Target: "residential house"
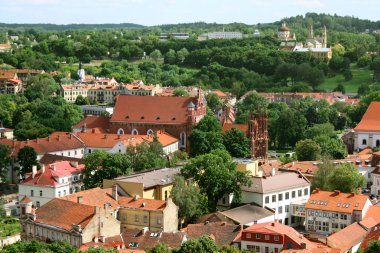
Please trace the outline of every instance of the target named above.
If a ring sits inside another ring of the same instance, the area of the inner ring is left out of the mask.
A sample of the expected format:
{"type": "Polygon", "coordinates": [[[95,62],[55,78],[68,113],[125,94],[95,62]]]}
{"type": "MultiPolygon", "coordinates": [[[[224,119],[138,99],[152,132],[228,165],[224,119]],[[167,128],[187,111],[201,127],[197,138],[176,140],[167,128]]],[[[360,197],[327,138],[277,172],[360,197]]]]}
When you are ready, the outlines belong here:
{"type": "Polygon", "coordinates": [[[354,143],[355,150],[360,150],[369,147],[371,148],[380,147],[380,102],[373,101],[369,106],[358,125],[354,129],[354,135],[355,145],[354,143]]]}
{"type": "Polygon", "coordinates": [[[330,234],[346,227],[355,222],[361,221],[365,216],[370,206],[372,206],[368,196],[354,193],[342,193],[339,191],[329,192],[331,191],[322,191],[318,189],[314,190],[306,204],[304,205],[306,221],[305,227],[308,232],[312,232],[329,235],[330,234]]]}
{"type": "Polygon", "coordinates": [[[267,222],[252,225],[242,231],[239,235],[234,241],[234,245],[238,245],[243,250],[252,250],[258,253],[280,253],[284,249],[310,249],[315,247],[313,243],[299,233],[293,228],[278,222],[267,222]]]}
{"type": "Polygon", "coordinates": [[[326,244],[331,247],[340,249],[340,253],[356,253],[360,248],[361,244],[364,240],[367,235],[367,230],[361,225],[357,222],[356,222],[349,225],[343,229],[334,233],[326,238],[326,244]]]}
{"type": "Polygon", "coordinates": [[[109,214],[107,208],[102,208],[86,205],[57,198],[51,200],[41,207],[34,210],[32,208],[32,201],[26,197],[20,201],[20,210],[21,236],[22,240],[36,240],[44,242],[51,242],[59,240],[65,241],[71,245],[78,248],[83,244],[93,241],[104,240],[104,238],[120,235],[120,222],[113,216],[109,214]]]}
{"type": "Polygon", "coordinates": [[[169,198],[173,184],[173,178],[178,175],[180,175],[180,168],[164,168],[162,169],[152,170],[138,173],[126,176],[122,176],[117,178],[108,180],[108,179],[103,180],[103,188],[110,188],[117,183],[119,191],[123,196],[127,196],[131,197],[136,196],[146,199],[166,200],[169,198]]]}
{"type": "Polygon", "coordinates": [[[110,117],[106,116],[102,116],[86,115],[81,121],[72,127],[74,133],[75,132],[85,132],[89,131],[93,132],[92,130],[95,129],[94,132],[107,133],[110,132],[109,129],[110,122],[109,124],[110,117]]]}
{"type": "Polygon", "coordinates": [[[276,172],[273,170],[272,176],[256,176],[251,178],[252,183],[250,187],[246,186],[242,186],[242,203],[256,203],[257,205],[275,210],[275,219],[286,225],[295,226],[302,225],[304,221],[302,217],[297,213],[292,212],[290,206],[293,204],[305,203],[309,199],[310,193],[310,183],[300,172],[276,172]]]}
{"type": "Polygon", "coordinates": [[[48,202],[52,199],[58,197],[65,196],[74,192],[80,191],[84,189],[83,182],[82,183],[83,178],[82,171],[85,166],[76,162],[62,161],[46,165],[42,165],[41,169],[37,171],[37,169],[35,165],[31,174],[29,174],[27,178],[18,184],[19,192],[19,201],[25,196],[31,199],[34,208],[38,208],[48,202]]]}
{"type": "Polygon", "coordinates": [[[168,200],[142,199],[137,196],[129,197],[119,196],[118,200],[120,207],[118,217],[121,222],[121,226],[122,230],[129,229],[141,229],[148,228],[149,231],[156,232],[173,232],[177,231],[178,227],[178,208],[173,202],[171,198],[166,199],[168,200]]]}

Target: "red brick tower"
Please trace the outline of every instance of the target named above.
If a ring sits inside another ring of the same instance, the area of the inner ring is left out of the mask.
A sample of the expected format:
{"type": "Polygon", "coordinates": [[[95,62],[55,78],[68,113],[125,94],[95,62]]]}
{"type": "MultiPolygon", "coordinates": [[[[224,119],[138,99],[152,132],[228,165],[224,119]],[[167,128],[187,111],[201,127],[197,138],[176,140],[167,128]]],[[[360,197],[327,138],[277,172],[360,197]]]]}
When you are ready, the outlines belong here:
{"type": "Polygon", "coordinates": [[[268,157],[268,118],[265,112],[260,112],[253,114],[251,112],[249,123],[248,121],[249,127],[251,146],[252,158],[258,159],[262,159],[264,162],[267,161],[268,157]]]}

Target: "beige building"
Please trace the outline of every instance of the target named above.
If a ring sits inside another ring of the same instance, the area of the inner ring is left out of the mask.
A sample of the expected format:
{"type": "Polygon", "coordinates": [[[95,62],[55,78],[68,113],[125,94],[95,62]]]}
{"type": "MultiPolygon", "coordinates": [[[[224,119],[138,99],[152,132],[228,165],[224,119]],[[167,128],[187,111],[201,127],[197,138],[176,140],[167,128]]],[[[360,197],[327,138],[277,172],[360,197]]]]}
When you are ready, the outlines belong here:
{"type": "Polygon", "coordinates": [[[145,229],[154,232],[173,232],[177,231],[178,227],[178,208],[173,202],[171,198],[166,200],[142,199],[137,196],[133,197],[124,197],[120,196],[119,201],[120,207],[118,217],[121,222],[122,232],[126,229],[145,229]]]}
{"type": "Polygon", "coordinates": [[[124,176],[109,180],[103,180],[103,188],[110,188],[116,184],[120,187],[119,192],[123,192],[122,196],[128,196],[132,197],[137,195],[142,198],[148,199],[165,200],[169,198],[173,185],[172,181],[173,177],[180,174],[180,168],[165,168],[163,169],[153,170],[135,174],[127,176],[124,176]]]}
{"type": "Polygon", "coordinates": [[[82,245],[94,241],[102,240],[106,237],[120,235],[120,223],[112,214],[107,207],[101,208],[82,204],[60,199],[53,199],[43,206],[34,211],[32,208],[32,203],[29,198],[24,198],[20,203],[21,213],[20,217],[21,229],[21,236],[22,240],[36,240],[44,242],[51,242],[59,240],[65,241],[71,245],[78,248],[82,245]]]}

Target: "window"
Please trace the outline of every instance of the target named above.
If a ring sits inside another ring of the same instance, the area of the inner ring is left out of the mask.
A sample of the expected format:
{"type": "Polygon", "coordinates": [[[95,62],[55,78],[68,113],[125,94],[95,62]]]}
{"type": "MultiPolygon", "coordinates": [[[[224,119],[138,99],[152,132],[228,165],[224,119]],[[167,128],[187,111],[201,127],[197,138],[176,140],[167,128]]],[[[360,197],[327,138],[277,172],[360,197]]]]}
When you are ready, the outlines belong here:
{"type": "Polygon", "coordinates": [[[136,129],[132,129],[132,130],[131,134],[134,135],[138,135],[138,130],[136,129]]]}
{"type": "Polygon", "coordinates": [[[304,191],[304,195],[308,195],[308,188],[305,188],[304,191]]]}
{"type": "Polygon", "coordinates": [[[288,200],[289,198],[289,192],[286,192],[285,195],[285,199],[288,200]]]}
{"type": "Polygon", "coordinates": [[[265,240],[269,240],[270,236],[269,235],[265,235],[265,240]]]}
{"type": "Polygon", "coordinates": [[[367,140],[365,139],[362,140],[362,145],[367,145],[367,140]]]}
{"type": "Polygon", "coordinates": [[[121,128],[120,127],[117,131],[117,134],[121,134],[119,135],[124,134],[124,130],[121,128]]]}
{"type": "Polygon", "coordinates": [[[43,192],[44,191],[40,190],[39,195],[42,196],[43,196],[43,192]]]}
{"type": "Polygon", "coordinates": [[[185,146],[186,142],[186,133],[182,132],[180,135],[180,144],[181,146],[185,146]]]}
{"type": "Polygon", "coordinates": [[[32,198],[34,195],[34,190],[31,190],[31,194],[30,194],[32,198]]]}
{"type": "Polygon", "coordinates": [[[289,211],[289,205],[285,205],[285,212],[288,213],[289,211]]]}
{"type": "Polygon", "coordinates": [[[261,234],[256,234],[256,239],[261,239],[261,234]]]}
{"type": "Polygon", "coordinates": [[[345,214],[341,214],[341,217],[340,218],[344,220],[347,220],[347,215],[345,214]]]}
{"type": "Polygon", "coordinates": [[[143,220],[144,218],[144,223],[148,223],[148,216],[144,216],[144,217],[143,220]]]}
{"type": "Polygon", "coordinates": [[[246,238],[251,238],[251,233],[246,233],[246,238]]]}
{"type": "Polygon", "coordinates": [[[380,140],[376,140],[376,147],[379,147],[380,145],[380,140]]]}
{"type": "Polygon", "coordinates": [[[274,248],[274,253],[279,253],[278,248],[274,248]]]}
{"type": "Polygon", "coordinates": [[[162,218],[161,217],[157,217],[157,223],[159,226],[162,222],[162,218]]]}
{"type": "Polygon", "coordinates": [[[153,134],[153,130],[151,129],[150,128],[147,132],[147,135],[153,134]]]}
{"type": "Polygon", "coordinates": [[[302,190],[300,190],[302,189],[298,190],[298,197],[301,197],[302,195],[302,190]]]}
{"type": "Polygon", "coordinates": [[[269,253],[269,247],[265,247],[265,253],[269,253]]]}
{"type": "Polygon", "coordinates": [[[268,204],[269,202],[269,196],[266,196],[265,199],[265,204],[268,204]]]}
{"type": "Polygon", "coordinates": [[[272,202],[276,202],[276,195],[272,195],[272,202]]]}
{"type": "Polygon", "coordinates": [[[277,235],[275,235],[274,238],[275,241],[279,241],[279,236],[277,235]]]}
{"type": "Polygon", "coordinates": [[[40,206],[40,202],[38,201],[36,201],[36,207],[39,208],[40,206]]]}
{"type": "Polygon", "coordinates": [[[64,196],[66,196],[66,190],[64,190],[63,193],[64,196]]]}
{"type": "Polygon", "coordinates": [[[58,191],[58,197],[61,197],[61,191],[58,191]]]}
{"type": "MultiPolygon", "coordinates": [[[[167,200],[168,196],[168,192],[169,191],[165,190],[165,200],[167,200]]],[[[223,200],[224,200],[224,199],[223,198],[223,200]]]]}
{"type": "Polygon", "coordinates": [[[135,216],[135,222],[139,222],[139,217],[136,213],[135,216]]]}
{"type": "Polygon", "coordinates": [[[296,196],[296,191],[292,191],[292,198],[295,198],[296,196]]]}
{"type": "Polygon", "coordinates": [[[283,211],[283,207],[281,205],[278,209],[278,213],[281,214],[283,211]]]}
{"type": "Polygon", "coordinates": [[[283,194],[281,192],[278,196],[278,200],[281,201],[283,200],[283,194]]]}

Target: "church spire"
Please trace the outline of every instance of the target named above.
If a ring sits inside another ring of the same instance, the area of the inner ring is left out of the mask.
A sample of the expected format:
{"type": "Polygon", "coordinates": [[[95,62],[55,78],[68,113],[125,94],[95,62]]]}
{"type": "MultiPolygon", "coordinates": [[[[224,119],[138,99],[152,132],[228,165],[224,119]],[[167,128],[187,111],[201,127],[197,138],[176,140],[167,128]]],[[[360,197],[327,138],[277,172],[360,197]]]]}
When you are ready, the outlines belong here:
{"type": "Polygon", "coordinates": [[[313,25],[310,26],[309,37],[311,39],[315,38],[314,37],[313,25]]]}
{"type": "Polygon", "coordinates": [[[323,39],[323,48],[327,48],[327,30],[326,26],[324,26],[323,39]]]}

